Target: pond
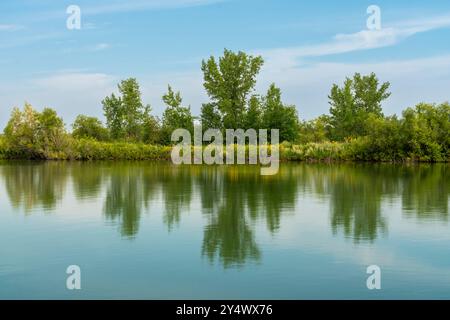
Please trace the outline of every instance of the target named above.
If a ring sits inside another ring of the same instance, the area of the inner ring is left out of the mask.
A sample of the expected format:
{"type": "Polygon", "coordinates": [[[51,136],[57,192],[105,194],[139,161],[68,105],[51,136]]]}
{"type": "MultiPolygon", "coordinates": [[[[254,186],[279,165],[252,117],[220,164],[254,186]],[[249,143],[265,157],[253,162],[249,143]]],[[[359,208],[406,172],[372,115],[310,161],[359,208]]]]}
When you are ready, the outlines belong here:
{"type": "Polygon", "coordinates": [[[257,166],[176,166],[166,163],[140,162],[0,162],[0,299],[317,299],[450,299],[450,234],[449,211],[450,165],[332,164],[287,163],[282,165],[277,176],[261,176],[257,166]],[[67,269],[70,265],[79,266],[81,271],[81,290],[66,289],[67,269]],[[368,290],[366,269],[373,264],[381,268],[381,290],[368,290]]]}

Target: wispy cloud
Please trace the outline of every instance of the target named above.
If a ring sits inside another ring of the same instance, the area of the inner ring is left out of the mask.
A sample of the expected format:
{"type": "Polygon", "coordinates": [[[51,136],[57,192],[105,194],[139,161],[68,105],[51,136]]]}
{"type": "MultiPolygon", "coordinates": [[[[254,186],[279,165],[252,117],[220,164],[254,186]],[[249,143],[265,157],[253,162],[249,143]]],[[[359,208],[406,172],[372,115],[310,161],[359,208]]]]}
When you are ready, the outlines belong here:
{"type": "Polygon", "coordinates": [[[24,29],[24,26],[20,25],[10,24],[0,24],[0,32],[3,31],[15,31],[19,30],[24,29]]]}
{"type": "Polygon", "coordinates": [[[50,91],[57,90],[61,90],[61,89],[65,92],[82,92],[86,90],[90,91],[94,91],[100,88],[110,87],[112,85],[115,78],[109,75],[101,73],[90,73],[72,72],[67,73],[59,73],[43,78],[38,79],[33,82],[43,89],[50,91]]]}
{"type": "Polygon", "coordinates": [[[403,21],[395,24],[389,25],[379,30],[372,31],[370,30],[364,30],[350,34],[336,34],[334,38],[327,42],[314,45],[263,50],[256,51],[265,57],[270,68],[289,68],[298,64],[299,59],[310,57],[317,57],[347,53],[357,51],[373,49],[396,45],[403,40],[417,34],[443,28],[450,28],[450,13],[449,15],[441,16],[420,20],[403,21]]]}
{"type": "Polygon", "coordinates": [[[97,44],[90,49],[93,51],[102,51],[110,48],[111,46],[110,44],[106,43],[100,43],[98,44],[97,44]]]}
{"type": "Polygon", "coordinates": [[[406,107],[410,107],[420,102],[444,102],[450,99],[448,89],[450,85],[450,55],[444,55],[424,58],[391,60],[369,63],[363,63],[321,62],[297,66],[280,70],[264,68],[261,74],[257,88],[259,92],[264,92],[272,81],[282,88],[284,100],[288,103],[296,104],[302,118],[310,119],[329,111],[328,97],[332,83],[342,83],[346,76],[352,76],[356,71],[365,74],[375,72],[381,81],[390,81],[392,95],[383,106],[386,114],[400,114],[406,107]]]}

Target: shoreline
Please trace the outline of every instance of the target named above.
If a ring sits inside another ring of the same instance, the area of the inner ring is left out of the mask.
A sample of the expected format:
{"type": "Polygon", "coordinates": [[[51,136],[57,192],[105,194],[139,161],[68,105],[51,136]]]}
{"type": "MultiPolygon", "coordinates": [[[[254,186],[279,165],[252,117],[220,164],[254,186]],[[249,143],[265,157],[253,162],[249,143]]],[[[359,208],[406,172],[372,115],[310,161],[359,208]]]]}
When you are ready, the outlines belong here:
{"type": "MultiPolygon", "coordinates": [[[[74,139],[68,148],[58,151],[49,150],[37,151],[33,150],[20,152],[12,151],[4,145],[0,145],[0,160],[9,161],[79,161],[83,162],[92,161],[141,161],[170,162],[173,147],[122,142],[101,142],[93,140],[78,140],[74,139]]],[[[355,148],[356,142],[325,142],[321,143],[293,144],[285,143],[279,144],[280,163],[298,162],[309,163],[379,163],[402,164],[437,163],[450,163],[450,157],[446,159],[433,159],[411,155],[404,157],[398,156],[394,150],[389,150],[382,155],[378,152],[368,153],[355,148]]],[[[248,146],[246,146],[246,160],[248,160],[248,146]]],[[[224,160],[227,152],[224,150],[224,160]]],[[[265,146],[270,149],[270,146],[265,146]]]]}

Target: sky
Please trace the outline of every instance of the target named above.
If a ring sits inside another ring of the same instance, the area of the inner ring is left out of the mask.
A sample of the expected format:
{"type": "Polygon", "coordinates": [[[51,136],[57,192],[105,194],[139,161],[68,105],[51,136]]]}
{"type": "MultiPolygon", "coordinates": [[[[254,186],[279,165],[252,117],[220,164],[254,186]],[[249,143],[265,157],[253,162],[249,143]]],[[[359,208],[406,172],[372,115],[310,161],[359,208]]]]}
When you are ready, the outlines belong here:
{"type": "Polygon", "coordinates": [[[144,103],[151,104],[154,114],[160,116],[165,108],[160,97],[166,92],[168,84],[182,93],[184,105],[190,105],[194,114],[198,116],[202,103],[208,102],[200,68],[202,60],[212,56],[220,56],[225,48],[263,56],[265,63],[258,77],[255,93],[264,94],[272,82],[282,89],[284,103],[296,105],[300,118],[308,120],[329,112],[328,95],[333,83],[341,84],[345,79],[357,72],[364,74],[375,72],[382,81],[390,81],[392,95],[383,105],[385,114],[401,114],[402,110],[421,102],[440,103],[450,100],[450,1],[386,0],[306,1],[290,0],[71,0],[1,0],[0,5],[0,127],[4,128],[13,107],[22,107],[26,101],[39,110],[45,107],[55,108],[63,118],[68,128],[79,113],[103,118],[101,100],[117,90],[117,82],[128,77],[136,77],[141,85],[144,103]],[[77,5],[81,11],[81,29],[67,29],[67,7],[77,5]],[[367,9],[371,4],[380,7],[381,30],[369,30],[367,9]]]}

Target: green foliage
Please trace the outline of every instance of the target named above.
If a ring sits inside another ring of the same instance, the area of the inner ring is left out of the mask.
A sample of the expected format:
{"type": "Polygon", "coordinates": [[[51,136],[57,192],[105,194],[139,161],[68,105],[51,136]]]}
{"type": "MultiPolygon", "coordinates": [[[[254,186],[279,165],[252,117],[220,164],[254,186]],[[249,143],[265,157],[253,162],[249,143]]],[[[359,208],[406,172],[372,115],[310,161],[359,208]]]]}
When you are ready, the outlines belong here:
{"type": "Polygon", "coordinates": [[[225,49],[223,57],[220,57],[218,63],[213,56],[207,61],[202,61],[202,69],[204,76],[204,86],[208,94],[223,116],[224,128],[233,129],[243,128],[243,122],[247,104],[247,98],[249,94],[253,89],[256,83],[256,77],[264,63],[262,57],[256,57],[250,56],[242,52],[235,53],[225,49]]]}
{"type": "Polygon", "coordinates": [[[280,156],[282,160],[297,161],[342,161],[349,160],[349,156],[347,150],[347,143],[333,142],[325,142],[321,143],[309,143],[298,145],[293,145],[289,143],[282,143],[280,151],[280,156]]]}
{"type": "Polygon", "coordinates": [[[8,157],[9,152],[8,151],[9,148],[8,143],[6,139],[3,135],[0,135],[0,159],[7,159],[8,157]]]}
{"type": "Polygon", "coordinates": [[[218,110],[216,105],[213,103],[206,103],[208,104],[203,104],[201,111],[201,121],[204,132],[208,129],[220,129],[220,130],[224,129],[223,126],[222,118],[218,110]]]}
{"type": "MultiPolygon", "coordinates": [[[[257,75],[263,63],[262,57],[253,57],[241,52],[236,53],[226,50],[218,62],[212,57],[202,64],[206,90],[212,101],[203,105],[200,118],[204,129],[280,129],[281,160],[318,161],[380,161],[393,162],[410,161],[433,162],[448,162],[450,158],[450,103],[444,103],[439,105],[422,103],[413,108],[406,109],[400,118],[396,116],[384,117],[380,103],[390,96],[388,82],[380,85],[375,73],[364,77],[357,73],[351,78],[346,79],[342,88],[334,84],[329,97],[331,106],[330,115],[324,115],[310,121],[299,122],[296,107],[282,103],[281,90],[272,83],[265,96],[261,97],[253,93],[257,75]]],[[[194,118],[189,107],[184,106],[180,92],[174,92],[170,86],[162,99],[166,105],[162,121],[151,115],[151,108],[142,104],[139,85],[134,77],[121,82],[118,87],[121,96],[110,95],[102,101],[104,113],[107,121],[107,130],[98,119],[82,115],[78,116],[73,125],[73,131],[71,136],[66,133],[63,121],[54,110],[46,108],[41,112],[36,111],[27,103],[22,111],[15,108],[0,140],[0,159],[18,159],[143,160],[170,159],[170,148],[158,145],[171,145],[171,135],[174,130],[181,128],[194,132],[194,118]],[[110,137],[115,141],[107,143],[110,137]]]]}
{"type": "Polygon", "coordinates": [[[161,141],[161,128],[159,120],[155,117],[150,114],[150,110],[148,107],[143,117],[142,130],[142,142],[148,144],[159,144],[161,141]]]}
{"type": "Polygon", "coordinates": [[[327,141],[330,135],[329,130],[329,123],[330,121],[329,116],[323,115],[315,119],[308,121],[304,121],[299,124],[299,133],[297,141],[301,144],[311,143],[319,143],[327,141]]]}
{"type": "Polygon", "coordinates": [[[244,122],[244,128],[245,130],[252,129],[259,130],[257,129],[262,129],[262,103],[261,98],[255,95],[250,98],[249,103],[248,109],[245,115],[244,122]]]}
{"type": "Polygon", "coordinates": [[[168,91],[162,98],[167,107],[163,115],[162,126],[162,143],[167,145],[171,144],[171,136],[174,130],[179,129],[185,129],[189,131],[193,136],[194,126],[194,119],[191,113],[190,107],[182,107],[182,100],[180,92],[174,92],[170,86],[168,86],[168,91]]]}
{"type": "Polygon", "coordinates": [[[81,139],[77,140],[73,140],[72,143],[71,153],[67,155],[67,159],[80,160],[170,160],[171,148],[166,146],[149,145],[141,143],[135,143],[117,142],[109,143],[86,139],[81,139]]]}
{"type": "Polygon", "coordinates": [[[262,127],[266,129],[279,129],[280,141],[296,141],[299,131],[299,122],[296,108],[293,106],[284,105],[281,100],[281,90],[272,83],[263,102],[262,127]]]}
{"type": "Polygon", "coordinates": [[[102,101],[104,114],[107,120],[107,126],[113,139],[132,141],[142,141],[143,124],[149,119],[146,118],[150,110],[150,106],[144,106],[141,99],[141,94],[139,84],[135,78],[131,78],[124,80],[117,86],[121,96],[117,97],[113,94],[102,101]]]}
{"type": "Polygon", "coordinates": [[[63,120],[59,118],[54,110],[46,108],[41,112],[35,111],[30,104],[26,104],[23,110],[16,108],[12,112],[11,117],[4,131],[5,136],[8,146],[9,157],[13,157],[33,159],[45,159],[49,157],[53,157],[58,158],[67,145],[67,135],[64,128],[63,120]]]}
{"type": "Polygon", "coordinates": [[[402,132],[405,145],[405,150],[409,157],[417,160],[428,161],[437,161],[448,160],[450,157],[450,106],[448,102],[437,106],[436,105],[421,103],[413,109],[409,108],[403,112],[402,132]]]}
{"type": "Polygon", "coordinates": [[[99,141],[105,141],[109,140],[109,131],[105,128],[100,120],[96,118],[83,115],[79,115],[74,122],[72,126],[73,129],[72,134],[73,137],[78,139],[83,138],[92,138],[99,141]]]}
{"type": "Polygon", "coordinates": [[[381,103],[391,95],[388,91],[390,85],[388,81],[380,86],[379,81],[374,73],[367,76],[362,76],[357,72],[352,79],[348,78],[346,79],[342,88],[334,83],[329,96],[331,106],[330,110],[331,140],[342,141],[346,138],[362,136],[367,133],[366,121],[371,114],[379,117],[383,117],[381,103]]]}
{"type": "Polygon", "coordinates": [[[122,99],[113,94],[109,97],[106,97],[102,102],[104,113],[107,120],[107,126],[110,132],[111,137],[114,139],[119,139],[123,137],[123,108],[122,99]]]}

